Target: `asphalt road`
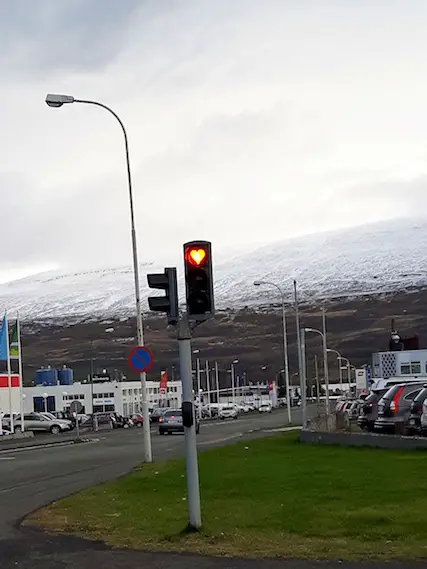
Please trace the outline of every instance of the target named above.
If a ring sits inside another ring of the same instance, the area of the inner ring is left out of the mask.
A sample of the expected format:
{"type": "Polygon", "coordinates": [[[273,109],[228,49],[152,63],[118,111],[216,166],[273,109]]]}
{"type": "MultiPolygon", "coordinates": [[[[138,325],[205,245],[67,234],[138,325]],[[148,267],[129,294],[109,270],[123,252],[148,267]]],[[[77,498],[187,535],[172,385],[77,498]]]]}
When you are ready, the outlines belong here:
{"type": "MultiPolygon", "coordinates": [[[[100,544],[69,537],[52,537],[20,527],[20,520],[30,512],[50,502],[87,487],[124,474],[141,462],[142,450],[142,433],[136,429],[99,433],[91,443],[47,448],[12,450],[0,453],[0,569],[18,568],[39,569],[67,568],[90,569],[99,564],[104,569],[125,569],[139,567],[178,569],[221,569],[234,568],[279,569],[345,568],[356,567],[361,569],[381,567],[380,564],[315,563],[311,562],[275,560],[246,560],[204,557],[193,555],[184,555],[111,550],[100,544]]],[[[271,430],[286,424],[286,412],[277,411],[271,414],[244,416],[236,421],[214,422],[203,425],[198,440],[200,450],[223,445],[239,440],[264,436],[271,430]]],[[[153,453],[155,461],[183,455],[183,436],[161,437],[153,433],[153,453]]],[[[397,569],[427,567],[427,563],[418,565],[412,562],[407,564],[387,564],[387,569],[397,569]]]]}

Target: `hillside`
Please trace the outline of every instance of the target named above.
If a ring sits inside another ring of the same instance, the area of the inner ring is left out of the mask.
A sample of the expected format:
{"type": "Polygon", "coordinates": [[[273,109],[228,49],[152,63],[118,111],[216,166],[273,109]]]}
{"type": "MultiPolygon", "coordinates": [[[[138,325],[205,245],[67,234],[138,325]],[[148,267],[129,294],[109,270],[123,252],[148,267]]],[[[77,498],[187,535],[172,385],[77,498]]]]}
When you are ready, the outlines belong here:
{"type": "MultiPolygon", "coordinates": [[[[215,296],[218,309],[240,309],[246,307],[266,306],[277,300],[277,290],[253,287],[253,281],[260,278],[282,284],[290,300],[292,279],[297,279],[301,298],[313,302],[323,297],[355,297],[368,293],[395,292],[413,290],[427,285],[427,220],[401,219],[362,226],[344,230],[306,236],[265,246],[229,257],[215,265],[215,296]]],[[[134,313],[133,275],[130,267],[111,267],[65,273],[49,272],[5,284],[0,286],[0,301],[10,314],[18,310],[23,318],[28,320],[65,317],[77,321],[92,319],[126,317],[134,313]]],[[[146,272],[162,271],[163,267],[147,262],[141,268],[141,291],[144,308],[149,292],[146,282],[146,272]]],[[[176,265],[182,274],[182,259],[171,258],[170,266],[176,265]]],[[[222,259],[227,258],[223,251],[217,255],[222,259]]],[[[179,287],[182,294],[183,286],[181,274],[179,287]]]]}
{"type": "MultiPolygon", "coordinates": [[[[36,322],[23,324],[23,348],[26,384],[33,379],[35,370],[41,365],[69,365],[75,369],[77,378],[85,378],[89,372],[91,354],[94,356],[94,368],[120,369],[133,379],[138,377],[128,370],[127,355],[134,344],[135,322],[133,318],[112,319],[86,323],[56,323],[36,322]]],[[[369,362],[372,351],[387,349],[391,318],[395,317],[401,335],[419,334],[421,347],[427,347],[427,290],[372,296],[350,300],[327,302],[328,346],[337,349],[356,366],[369,362]]],[[[200,358],[219,361],[222,385],[226,385],[226,370],[233,359],[238,358],[237,373],[247,371],[249,381],[259,381],[266,377],[272,378],[283,365],[280,306],[273,305],[264,310],[243,309],[219,312],[214,320],[198,327],[193,342],[193,349],[200,349],[200,358]],[[268,367],[265,371],[260,370],[262,366],[268,367]]],[[[179,373],[177,344],[173,329],[166,328],[165,318],[145,318],[145,343],[154,351],[155,363],[149,377],[158,378],[161,369],[168,369],[170,373],[175,365],[175,374],[179,373]]],[[[291,374],[297,373],[296,334],[293,309],[288,309],[288,332],[291,374]]],[[[310,327],[321,327],[320,307],[306,304],[301,307],[301,324],[310,327]]],[[[313,335],[308,337],[307,350],[309,377],[313,369],[313,358],[316,353],[322,366],[320,338],[313,335]]],[[[338,375],[336,361],[331,354],[330,361],[331,377],[338,375]]]]}

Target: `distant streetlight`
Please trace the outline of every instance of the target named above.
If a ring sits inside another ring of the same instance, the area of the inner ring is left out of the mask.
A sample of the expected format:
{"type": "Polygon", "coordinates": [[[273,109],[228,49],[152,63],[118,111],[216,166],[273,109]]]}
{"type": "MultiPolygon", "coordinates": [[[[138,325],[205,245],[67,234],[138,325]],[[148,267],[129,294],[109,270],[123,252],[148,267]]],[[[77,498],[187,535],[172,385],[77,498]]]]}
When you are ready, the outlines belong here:
{"type": "Polygon", "coordinates": [[[350,389],[351,379],[351,366],[350,362],[347,358],[340,356],[339,359],[340,361],[344,361],[346,362],[347,372],[347,376],[349,387],[350,390],[351,388],[350,389]]]}
{"type": "MultiPolygon", "coordinates": [[[[201,391],[202,393],[201,384],[201,379],[200,360],[199,355],[196,360],[196,379],[197,383],[198,403],[198,416],[200,421],[202,416],[201,399],[201,391]]],[[[195,349],[194,351],[193,349],[193,354],[197,354],[201,353],[199,349],[195,349]]]]}
{"type": "Polygon", "coordinates": [[[289,366],[288,355],[287,334],[286,317],[285,298],[285,294],[283,290],[280,286],[275,283],[268,281],[257,280],[253,282],[254,286],[268,286],[276,288],[278,290],[281,297],[282,307],[282,315],[283,337],[284,363],[285,378],[287,397],[287,401],[288,421],[290,425],[292,422],[291,402],[290,393],[290,389],[289,366]]]}
{"type": "MultiPolygon", "coordinates": [[[[122,130],[124,138],[129,198],[131,230],[131,236],[133,259],[133,264],[136,310],[137,334],[137,341],[140,346],[144,346],[143,331],[143,323],[140,296],[139,269],[135,223],[131,172],[130,165],[128,138],[125,127],[121,119],[111,108],[104,104],[93,100],[77,99],[70,95],[56,94],[48,94],[45,100],[47,105],[54,108],[62,107],[65,104],[76,103],[80,103],[92,105],[103,108],[111,114],[118,122],[122,130]]],[[[140,373],[143,423],[144,447],[144,454],[145,462],[152,462],[152,455],[149,412],[147,395],[146,376],[145,372],[140,373]]]]}
{"type": "Polygon", "coordinates": [[[234,405],[235,403],[235,398],[236,400],[235,391],[235,365],[239,363],[239,361],[240,360],[236,359],[232,362],[230,370],[231,372],[232,393],[232,399],[234,405]]]}
{"type": "Polygon", "coordinates": [[[315,333],[319,334],[322,338],[323,349],[324,369],[325,382],[326,400],[326,414],[328,418],[330,413],[329,402],[329,377],[328,368],[327,353],[326,334],[318,329],[310,328],[305,328],[305,333],[315,333]]]}
{"type": "Polygon", "coordinates": [[[341,356],[340,352],[334,349],[327,348],[327,352],[334,353],[337,355],[338,368],[339,374],[339,380],[340,384],[341,392],[343,391],[343,383],[341,361],[341,356]]]}

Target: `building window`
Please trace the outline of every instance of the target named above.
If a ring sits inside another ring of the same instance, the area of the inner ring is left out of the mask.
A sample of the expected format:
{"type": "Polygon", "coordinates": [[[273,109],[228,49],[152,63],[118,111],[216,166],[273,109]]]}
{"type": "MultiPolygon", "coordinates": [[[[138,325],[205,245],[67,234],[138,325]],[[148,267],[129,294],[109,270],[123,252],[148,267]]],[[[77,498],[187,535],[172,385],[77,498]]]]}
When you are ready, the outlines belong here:
{"type": "Polygon", "coordinates": [[[401,374],[402,375],[410,375],[411,371],[411,364],[409,363],[402,363],[400,368],[401,374]]]}
{"type": "Polygon", "coordinates": [[[411,374],[420,374],[421,372],[421,363],[419,362],[411,362],[411,374]]]}

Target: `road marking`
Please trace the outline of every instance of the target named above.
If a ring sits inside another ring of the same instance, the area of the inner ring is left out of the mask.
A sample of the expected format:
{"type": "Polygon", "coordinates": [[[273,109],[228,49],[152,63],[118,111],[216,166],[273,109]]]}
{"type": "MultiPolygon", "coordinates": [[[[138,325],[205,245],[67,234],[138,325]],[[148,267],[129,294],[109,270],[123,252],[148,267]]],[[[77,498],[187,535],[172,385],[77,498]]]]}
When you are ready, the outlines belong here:
{"type": "Polygon", "coordinates": [[[0,457],[0,460],[15,460],[16,457],[0,457]]]}

